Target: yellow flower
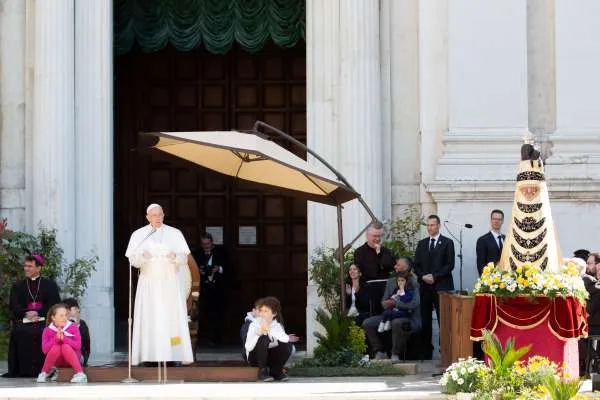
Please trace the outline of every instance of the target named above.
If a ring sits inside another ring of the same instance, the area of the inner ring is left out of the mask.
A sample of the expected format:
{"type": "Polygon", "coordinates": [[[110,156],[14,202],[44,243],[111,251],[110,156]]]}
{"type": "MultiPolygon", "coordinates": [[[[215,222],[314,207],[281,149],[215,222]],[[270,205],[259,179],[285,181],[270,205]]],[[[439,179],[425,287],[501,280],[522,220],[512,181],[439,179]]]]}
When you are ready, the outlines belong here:
{"type": "Polygon", "coordinates": [[[506,285],[502,282],[499,284],[499,288],[501,289],[505,289],[506,285]]]}

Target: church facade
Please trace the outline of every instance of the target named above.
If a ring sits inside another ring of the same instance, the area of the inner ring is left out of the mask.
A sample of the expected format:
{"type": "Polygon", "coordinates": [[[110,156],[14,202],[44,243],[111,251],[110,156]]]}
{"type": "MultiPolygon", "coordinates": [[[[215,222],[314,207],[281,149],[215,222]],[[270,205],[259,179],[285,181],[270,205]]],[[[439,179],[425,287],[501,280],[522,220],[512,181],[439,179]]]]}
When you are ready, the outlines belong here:
{"type": "MultiPolygon", "coordinates": [[[[150,201],[162,202],[193,247],[199,231],[209,225],[224,226],[224,236],[236,244],[234,252],[248,280],[264,269],[266,273],[256,284],[269,293],[302,297],[299,326],[312,349],[313,311],[319,300],[306,272],[312,250],[323,244],[337,245],[334,208],[260,194],[204,173],[190,177],[185,169],[169,166],[130,152],[139,130],[206,130],[243,129],[257,117],[291,132],[342,172],[381,220],[390,220],[411,204],[419,204],[424,215],[435,212],[444,220],[474,226],[463,231],[464,288],[471,288],[476,278],[474,241],[489,229],[489,211],[502,208],[509,219],[517,158],[523,137],[531,133],[542,148],[547,163],[546,174],[558,237],[565,257],[577,248],[599,249],[600,141],[599,67],[600,5],[594,0],[569,1],[387,0],[289,0],[294,13],[301,9],[300,37],[280,42],[259,28],[233,36],[231,47],[210,50],[217,42],[197,41],[199,48],[182,49],[186,44],[165,43],[155,54],[138,49],[142,30],[131,30],[132,50],[124,50],[120,16],[145,3],[133,1],[5,0],[0,13],[0,216],[8,218],[10,228],[34,231],[39,223],[56,228],[67,260],[95,251],[101,258],[82,304],[93,338],[92,354],[110,354],[114,349],[127,282],[124,249],[129,232],[143,223],[144,209],[150,201]],[[257,247],[240,242],[240,226],[255,226],[257,247]],[[257,35],[264,35],[260,48],[247,49],[257,35]]],[[[356,203],[344,208],[344,235],[346,242],[358,234],[370,218],[356,203]]],[[[458,261],[454,281],[459,288],[458,261]]],[[[459,228],[447,225],[458,236],[459,228]]]]}

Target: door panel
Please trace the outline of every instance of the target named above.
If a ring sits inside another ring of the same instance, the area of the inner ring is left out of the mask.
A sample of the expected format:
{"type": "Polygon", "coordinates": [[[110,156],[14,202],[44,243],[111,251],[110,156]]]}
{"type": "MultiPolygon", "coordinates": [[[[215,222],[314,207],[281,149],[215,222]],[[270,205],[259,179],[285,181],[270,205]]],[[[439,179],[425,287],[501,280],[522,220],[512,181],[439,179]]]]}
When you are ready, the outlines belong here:
{"type": "MultiPolygon", "coordinates": [[[[117,344],[126,346],[127,292],[127,262],[123,255],[131,232],[145,223],[145,207],[152,202],[160,203],[166,212],[165,222],[182,230],[192,250],[199,247],[199,238],[206,226],[223,226],[224,245],[231,251],[236,281],[230,297],[235,299],[227,311],[225,341],[237,344],[239,328],[245,314],[256,298],[268,295],[278,296],[283,304],[287,330],[304,334],[305,320],[307,265],[306,242],[306,202],[275,194],[257,191],[252,185],[202,169],[166,160],[162,157],[131,150],[138,147],[138,132],[165,130],[170,131],[250,129],[256,120],[260,119],[289,133],[304,143],[306,137],[305,70],[305,50],[303,43],[290,50],[268,46],[257,54],[249,54],[238,48],[225,55],[214,55],[200,49],[182,54],[170,48],[151,54],[133,52],[116,59],[115,114],[115,300],[117,320],[117,344]],[[238,245],[239,225],[256,227],[257,245],[238,245]]],[[[304,158],[305,153],[278,139],[277,142],[304,158]]]]}

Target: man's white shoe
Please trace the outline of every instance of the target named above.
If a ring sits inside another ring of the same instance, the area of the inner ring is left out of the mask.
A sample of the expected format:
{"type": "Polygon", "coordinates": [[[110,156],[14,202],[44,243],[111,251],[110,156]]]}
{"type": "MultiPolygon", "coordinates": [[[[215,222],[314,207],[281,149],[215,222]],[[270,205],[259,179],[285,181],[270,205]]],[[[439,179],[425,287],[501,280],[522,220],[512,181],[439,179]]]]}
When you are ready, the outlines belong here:
{"type": "Polygon", "coordinates": [[[393,354],[391,357],[391,363],[394,364],[399,363],[400,361],[399,356],[397,354],[393,354]]]}
{"type": "Polygon", "coordinates": [[[44,372],[40,372],[40,373],[37,378],[36,382],[41,383],[47,382],[48,374],[44,372]]]}
{"type": "Polygon", "coordinates": [[[79,372],[74,375],[70,381],[72,383],[87,383],[87,376],[85,373],[81,372],[79,372]]]}
{"type": "Polygon", "coordinates": [[[386,353],[384,352],[377,352],[375,356],[375,360],[386,360],[388,358],[386,353]]]}

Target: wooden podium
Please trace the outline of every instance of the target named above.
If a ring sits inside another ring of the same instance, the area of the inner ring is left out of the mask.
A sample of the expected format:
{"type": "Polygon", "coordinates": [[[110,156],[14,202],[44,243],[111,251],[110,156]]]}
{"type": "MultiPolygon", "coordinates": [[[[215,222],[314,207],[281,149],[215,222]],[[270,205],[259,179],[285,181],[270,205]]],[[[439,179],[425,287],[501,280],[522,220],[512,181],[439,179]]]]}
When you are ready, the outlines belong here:
{"type": "Polygon", "coordinates": [[[440,312],[440,343],[441,365],[444,369],[460,358],[466,358],[473,355],[473,343],[470,339],[470,335],[472,312],[474,304],[474,296],[459,295],[451,292],[439,292],[440,312]]]}

